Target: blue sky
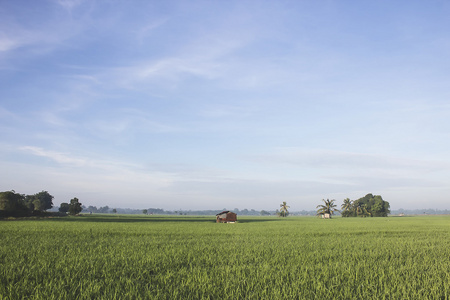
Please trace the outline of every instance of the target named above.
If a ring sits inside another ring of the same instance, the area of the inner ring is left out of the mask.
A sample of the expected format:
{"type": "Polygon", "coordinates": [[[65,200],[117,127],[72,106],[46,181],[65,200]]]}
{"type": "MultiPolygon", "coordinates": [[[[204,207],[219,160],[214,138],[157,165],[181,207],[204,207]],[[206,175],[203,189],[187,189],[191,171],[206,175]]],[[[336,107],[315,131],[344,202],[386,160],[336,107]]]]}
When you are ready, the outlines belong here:
{"type": "Polygon", "coordinates": [[[30,194],[45,190],[55,196],[55,206],[77,196],[84,205],[139,208],[188,209],[275,209],[286,200],[293,210],[313,210],[323,198],[336,199],[339,205],[344,198],[356,199],[370,193],[381,195],[394,208],[449,208],[450,180],[450,55],[450,3],[442,1],[124,1],[42,0],[38,1],[0,1],[0,169],[0,189],[30,194]]]}

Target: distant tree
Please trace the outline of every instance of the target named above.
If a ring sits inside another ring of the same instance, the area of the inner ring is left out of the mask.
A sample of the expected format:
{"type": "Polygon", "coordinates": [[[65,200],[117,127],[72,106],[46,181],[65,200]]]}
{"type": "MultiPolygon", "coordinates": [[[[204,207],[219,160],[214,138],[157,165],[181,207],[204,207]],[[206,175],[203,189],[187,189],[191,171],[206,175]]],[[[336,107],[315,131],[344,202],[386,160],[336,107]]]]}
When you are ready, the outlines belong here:
{"type": "Polygon", "coordinates": [[[110,208],[107,206],[103,207],[101,207],[96,211],[99,213],[109,213],[110,208]]]}
{"type": "Polygon", "coordinates": [[[288,204],[284,201],[281,205],[280,203],[280,216],[283,217],[287,217],[289,215],[288,208],[291,207],[286,205],[288,204]]]}
{"type": "Polygon", "coordinates": [[[116,214],[117,213],[117,209],[114,208],[112,211],[112,213],[116,214]]]}
{"type": "Polygon", "coordinates": [[[353,205],[352,201],[348,198],[347,198],[343,200],[343,204],[341,206],[341,213],[342,217],[349,217],[353,216],[354,212],[353,205]]]}
{"type": "Polygon", "coordinates": [[[148,214],[148,210],[147,209],[143,209],[142,212],[143,214],[147,215],[148,214]]]}
{"type": "Polygon", "coordinates": [[[69,203],[61,203],[60,207],[59,208],[59,212],[67,213],[69,211],[70,207],[69,203]]]}
{"type": "Polygon", "coordinates": [[[155,208],[149,208],[148,211],[148,213],[153,215],[154,214],[165,214],[165,211],[163,209],[155,208]]]}
{"type": "Polygon", "coordinates": [[[34,209],[34,205],[33,203],[34,199],[34,195],[27,195],[24,197],[24,201],[25,205],[28,209],[28,210],[32,212],[34,209]]]}
{"type": "Polygon", "coordinates": [[[261,210],[260,215],[263,216],[267,216],[271,215],[271,213],[267,211],[263,210],[261,210]]]}
{"type": "Polygon", "coordinates": [[[39,200],[40,199],[34,198],[34,200],[32,202],[33,207],[35,211],[42,211],[46,210],[44,208],[44,203],[39,200]]]}
{"type": "Polygon", "coordinates": [[[356,215],[360,217],[371,217],[372,215],[372,214],[369,209],[368,209],[366,204],[362,203],[362,204],[360,203],[356,208],[356,215]]]}
{"type": "Polygon", "coordinates": [[[42,191],[38,193],[33,195],[27,195],[25,199],[27,207],[28,207],[33,210],[38,211],[44,211],[52,208],[54,206],[53,205],[52,201],[54,197],[46,191],[42,191]]]}
{"type": "Polygon", "coordinates": [[[318,214],[320,215],[329,214],[331,218],[331,215],[335,213],[334,212],[338,211],[337,206],[334,202],[335,202],[334,198],[333,200],[326,199],[328,200],[321,199],[325,203],[321,205],[319,205],[315,208],[318,208],[317,213],[318,214]]]}
{"type": "Polygon", "coordinates": [[[11,191],[0,192],[0,216],[22,216],[27,215],[30,211],[26,205],[25,201],[25,195],[19,194],[13,190],[11,191]]]}
{"type": "Polygon", "coordinates": [[[70,200],[69,209],[68,211],[70,215],[74,215],[79,214],[82,210],[82,205],[79,201],[79,199],[75,197],[76,198],[74,198],[70,200]]]}
{"type": "Polygon", "coordinates": [[[353,208],[354,214],[351,216],[370,217],[387,217],[390,212],[390,206],[389,202],[383,200],[381,196],[377,195],[368,194],[363,197],[353,201],[353,208]]]}
{"type": "Polygon", "coordinates": [[[372,216],[375,217],[387,217],[388,214],[390,214],[390,206],[389,202],[383,200],[381,196],[379,195],[375,195],[373,198],[374,202],[371,208],[372,216]]]}

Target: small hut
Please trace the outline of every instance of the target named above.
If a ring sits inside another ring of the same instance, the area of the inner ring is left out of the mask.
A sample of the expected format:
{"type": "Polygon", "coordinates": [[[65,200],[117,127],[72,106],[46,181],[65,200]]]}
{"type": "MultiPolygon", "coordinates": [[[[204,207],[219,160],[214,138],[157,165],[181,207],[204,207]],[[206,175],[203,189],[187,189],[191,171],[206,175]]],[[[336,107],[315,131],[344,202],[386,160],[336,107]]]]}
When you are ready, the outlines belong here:
{"type": "Polygon", "coordinates": [[[216,215],[216,222],[219,223],[233,223],[237,221],[237,214],[229,211],[223,211],[217,214],[216,215]]]}
{"type": "Polygon", "coordinates": [[[322,219],[331,219],[331,214],[327,213],[322,213],[324,214],[321,214],[322,219]]]}

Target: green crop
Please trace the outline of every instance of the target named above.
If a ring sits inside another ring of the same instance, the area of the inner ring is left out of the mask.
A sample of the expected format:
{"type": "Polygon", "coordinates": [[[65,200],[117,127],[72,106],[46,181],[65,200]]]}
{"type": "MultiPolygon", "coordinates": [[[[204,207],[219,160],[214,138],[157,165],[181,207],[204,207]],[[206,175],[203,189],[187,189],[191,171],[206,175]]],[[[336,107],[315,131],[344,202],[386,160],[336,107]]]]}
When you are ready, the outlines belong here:
{"type": "Polygon", "coordinates": [[[216,224],[215,217],[110,216],[104,215],[31,220],[0,221],[0,299],[450,299],[450,217],[335,218],[330,220],[304,217],[277,218],[273,217],[240,218],[237,224],[216,224]]]}

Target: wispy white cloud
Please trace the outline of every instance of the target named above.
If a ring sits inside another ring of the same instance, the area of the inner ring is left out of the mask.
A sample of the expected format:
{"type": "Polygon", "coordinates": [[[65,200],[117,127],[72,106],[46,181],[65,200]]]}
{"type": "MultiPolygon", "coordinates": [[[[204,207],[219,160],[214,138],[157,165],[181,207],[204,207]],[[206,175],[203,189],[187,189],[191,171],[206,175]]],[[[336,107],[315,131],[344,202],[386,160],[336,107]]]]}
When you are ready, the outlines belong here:
{"type": "Polygon", "coordinates": [[[82,4],[86,0],[56,0],[55,2],[61,6],[69,11],[70,11],[76,7],[82,4]]]}
{"type": "Polygon", "coordinates": [[[268,155],[257,156],[259,161],[270,163],[279,163],[287,165],[308,167],[315,168],[342,168],[348,170],[360,169],[375,170],[379,169],[390,170],[395,170],[425,172],[437,171],[450,169],[450,163],[443,161],[424,160],[380,154],[347,152],[319,149],[302,149],[285,147],[287,148],[278,148],[276,152],[268,155]]]}
{"type": "Polygon", "coordinates": [[[86,122],[85,126],[90,129],[92,133],[102,139],[104,138],[109,139],[113,138],[117,141],[124,140],[133,139],[143,135],[155,133],[165,133],[167,134],[179,132],[184,132],[188,129],[182,127],[177,123],[166,123],[158,120],[157,116],[132,108],[122,109],[114,110],[108,113],[101,119],[90,120],[86,122]]]}
{"type": "Polygon", "coordinates": [[[222,105],[219,104],[212,106],[203,110],[199,111],[199,116],[216,119],[234,117],[244,118],[250,116],[258,111],[258,107],[252,107],[241,105],[222,105]]]}
{"type": "MultiPolygon", "coordinates": [[[[145,178],[160,178],[162,182],[166,182],[170,179],[176,178],[177,176],[182,175],[178,178],[183,178],[184,174],[193,174],[195,170],[186,166],[181,166],[181,168],[186,171],[180,173],[180,165],[170,165],[135,163],[126,162],[118,159],[109,159],[106,157],[100,158],[96,156],[82,156],[67,152],[56,151],[34,146],[22,146],[17,149],[28,155],[46,158],[56,163],[56,168],[60,172],[75,172],[93,175],[95,174],[113,180],[121,180],[129,177],[129,179],[141,176],[145,178]]],[[[9,151],[14,150],[10,146],[9,151]]],[[[38,163],[37,165],[42,165],[38,163]]]]}
{"type": "Polygon", "coordinates": [[[147,39],[151,36],[152,32],[159,28],[160,27],[168,21],[168,17],[164,17],[166,18],[161,18],[155,21],[151,21],[150,23],[144,25],[138,29],[134,31],[136,35],[136,37],[138,44],[142,46],[147,39]]]}
{"type": "MultiPolygon", "coordinates": [[[[23,13],[19,10],[12,12],[5,10],[0,12],[0,26],[2,30],[0,33],[0,58],[4,64],[3,68],[10,67],[17,62],[14,58],[29,59],[35,57],[41,57],[46,54],[55,52],[57,50],[75,46],[70,44],[69,41],[84,31],[91,23],[89,19],[90,10],[89,8],[76,17],[67,18],[67,12],[63,13],[57,9],[49,9],[49,3],[33,4],[36,11],[34,14],[23,13]],[[20,19],[26,19],[26,22],[21,22],[20,19]],[[40,19],[40,15],[46,16],[40,19]]],[[[84,2],[81,0],[56,0],[54,3],[66,10],[70,11],[84,2]]]]}
{"type": "Polygon", "coordinates": [[[67,153],[64,153],[46,150],[39,147],[29,146],[24,146],[19,148],[21,150],[37,156],[44,157],[49,159],[60,164],[65,164],[79,166],[79,167],[84,166],[88,163],[86,159],[78,158],[72,156],[67,153]]]}
{"type": "MultiPolygon", "coordinates": [[[[0,161],[0,168],[9,170],[8,174],[0,175],[0,189],[14,189],[23,193],[32,194],[44,189],[49,191],[55,197],[54,204],[57,205],[62,202],[66,202],[73,197],[78,197],[83,204],[101,206],[105,205],[123,207],[126,202],[127,207],[143,208],[150,207],[167,207],[167,192],[161,191],[173,181],[168,174],[144,171],[113,161],[105,161],[89,166],[76,166],[62,168],[54,167],[48,164],[36,164],[0,161]]],[[[62,159],[71,161],[74,159],[69,156],[62,159]]],[[[55,155],[46,151],[46,155],[55,155]]]]}
{"type": "Polygon", "coordinates": [[[175,54],[150,61],[140,61],[132,65],[116,69],[118,78],[125,78],[127,83],[155,80],[160,81],[161,79],[174,81],[178,81],[188,76],[194,76],[210,80],[222,76],[224,69],[224,57],[228,55],[246,44],[246,41],[238,41],[234,42],[218,40],[211,41],[205,40],[191,42],[191,45],[186,45],[175,54]]]}
{"type": "Polygon", "coordinates": [[[138,67],[129,69],[130,73],[134,73],[136,79],[140,80],[157,78],[174,79],[179,79],[183,74],[203,77],[208,78],[213,78],[218,65],[212,62],[197,58],[193,58],[174,58],[164,59],[156,62],[152,62],[143,66],[140,63],[138,67]]]}
{"type": "Polygon", "coordinates": [[[26,29],[21,27],[20,25],[14,24],[4,23],[0,22],[0,26],[5,26],[6,29],[0,33],[0,52],[8,53],[18,48],[30,45],[43,43],[49,39],[44,38],[40,32],[26,29]]]}
{"type": "Polygon", "coordinates": [[[8,36],[4,35],[6,34],[1,34],[0,37],[0,52],[6,52],[11,50],[17,47],[19,43],[18,42],[18,41],[13,39],[8,36]]]}
{"type": "Polygon", "coordinates": [[[9,110],[4,108],[5,107],[0,106],[0,115],[2,120],[9,120],[10,123],[12,121],[10,120],[18,121],[16,120],[20,117],[15,113],[14,113],[9,110]]]}
{"type": "Polygon", "coordinates": [[[100,79],[92,74],[74,74],[70,75],[63,75],[63,77],[64,77],[76,80],[82,82],[87,82],[91,84],[98,85],[101,83],[100,79]]]}
{"type": "MultiPolygon", "coordinates": [[[[110,82],[117,82],[130,88],[150,82],[167,83],[177,83],[191,76],[207,80],[230,77],[230,71],[237,75],[239,74],[232,69],[245,61],[234,61],[232,55],[248,46],[256,39],[254,27],[247,27],[232,23],[232,20],[218,21],[218,23],[224,22],[222,26],[215,25],[211,28],[205,28],[198,30],[191,29],[189,33],[192,37],[188,39],[180,39],[180,44],[169,47],[169,51],[153,55],[148,55],[151,59],[145,57],[135,60],[131,59],[125,64],[111,68],[106,75],[110,82]]],[[[161,29],[169,23],[177,21],[166,18],[152,21],[138,29],[137,38],[141,40],[154,30],[161,29]]],[[[151,43],[147,41],[148,47],[154,47],[152,43],[161,44],[161,48],[165,48],[164,42],[154,41],[151,43]]]]}
{"type": "Polygon", "coordinates": [[[114,182],[126,182],[134,180],[139,181],[143,181],[147,180],[156,182],[166,185],[173,179],[176,173],[167,172],[163,172],[157,169],[152,169],[144,168],[141,164],[130,163],[114,159],[87,157],[80,156],[67,152],[55,151],[33,146],[23,146],[18,149],[27,154],[34,156],[46,158],[56,163],[56,167],[53,168],[54,172],[65,173],[83,174],[90,177],[95,176],[99,176],[102,180],[114,182]]]}

